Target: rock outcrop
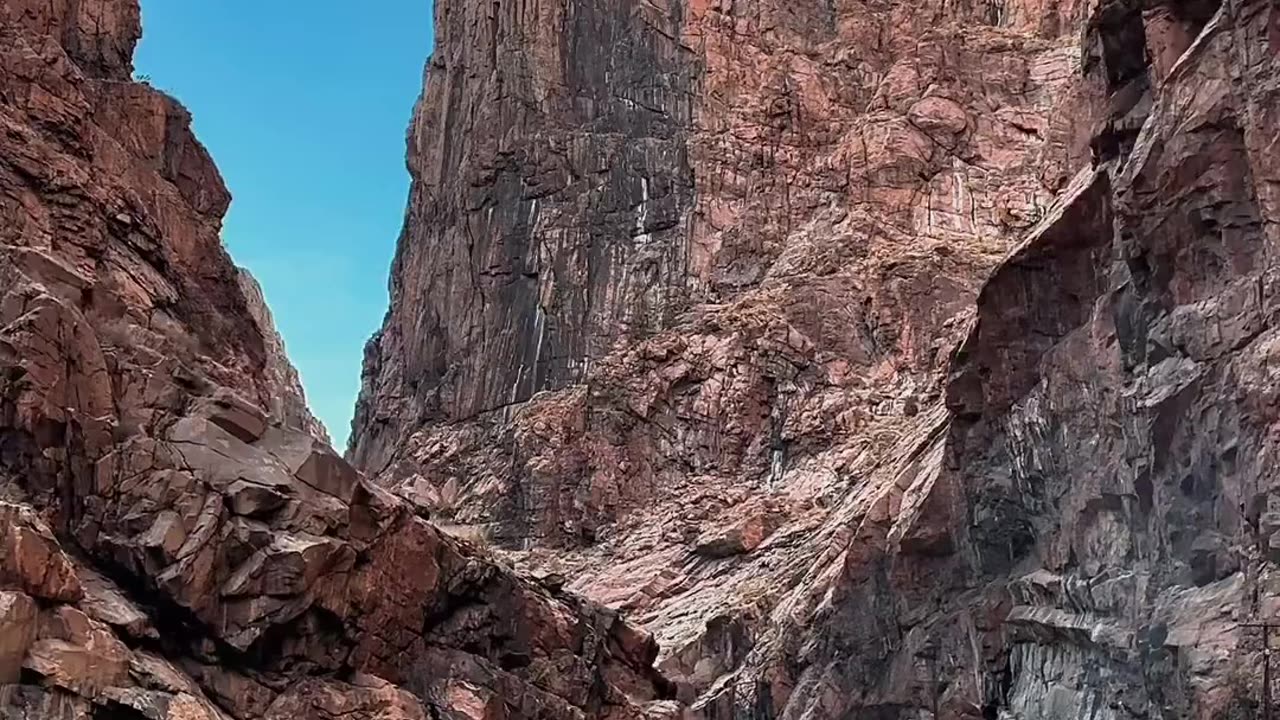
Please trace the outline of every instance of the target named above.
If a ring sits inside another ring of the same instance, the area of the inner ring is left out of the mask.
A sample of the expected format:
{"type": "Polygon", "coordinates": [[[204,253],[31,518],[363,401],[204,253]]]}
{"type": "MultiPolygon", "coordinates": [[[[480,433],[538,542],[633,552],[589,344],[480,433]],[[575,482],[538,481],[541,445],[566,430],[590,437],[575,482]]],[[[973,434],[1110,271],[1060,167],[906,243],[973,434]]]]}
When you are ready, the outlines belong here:
{"type": "Polygon", "coordinates": [[[1280,9],[1272,0],[912,3],[849,0],[509,3],[439,0],[436,47],[408,139],[414,189],[392,276],[392,309],[370,345],[349,458],[455,535],[484,538],[527,569],[628,613],[659,637],[661,664],[683,699],[710,718],[1172,718],[1249,717],[1261,692],[1257,641],[1242,623],[1274,614],[1270,427],[1271,245],[1277,238],[1280,9]]]}
{"type": "Polygon", "coordinates": [[[372,485],[330,449],[309,413],[256,288],[229,260],[218,239],[229,196],[209,156],[190,132],[188,113],[171,98],[130,78],[132,49],[141,32],[135,0],[6,0],[0,7],[0,715],[6,718],[198,720],[312,718],[407,720],[431,718],[664,718],[680,714],[671,686],[651,667],[657,650],[651,637],[624,624],[618,613],[516,575],[481,549],[444,535],[403,501],[372,485]]]}
{"type": "Polygon", "coordinates": [[[1271,357],[1280,311],[1270,250],[1280,239],[1280,6],[1267,1],[1109,4],[1099,10],[1103,55],[1090,71],[1106,76],[1116,99],[1126,84],[1140,83],[1145,98],[1113,107],[1102,137],[1113,149],[1096,169],[1082,171],[1077,192],[999,268],[982,291],[975,323],[954,364],[947,402],[954,415],[938,503],[921,520],[943,526],[962,555],[947,560],[972,588],[998,582],[986,595],[1006,605],[1007,703],[1023,717],[1093,717],[1219,718],[1256,716],[1263,693],[1260,636],[1248,623],[1278,618],[1276,556],[1271,553],[1277,487],[1270,459],[1276,451],[1271,357]]]}
{"type": "Polygon", "coordinates": [[[350,458],[456,534],[490,540],[536,571],[564,576],[570,587],[629,613],[658,634],[663,664],[691,703],[783,712],[795,678],[774,660],[800,654],[794,644],[831,588],[836,559],[903,455],[945,432],[944,373],[984,277],[1090,159],[1090,89],[1080,76],[1084,4],[807,2],[503,5],[458,0],[437,3],[437,45],[409,138],[414,190],[392,280],[392,306],[382,333],[370,343],[350,458]]]}
{"type": "Polygon", "coordinates": [[[217,239],[230,197],[180,104],[130,77],[140,22],[135,0],[6,0],[0,9],[0,709],[6,719],[251,720],[946,718],[1248,718],[1266,693],[1256,621],[1280,618],[1280,488],[1276,482],[1278,266],[1269,249],[1280,237],[1280,7],[1274,0],[1022,0],[901,3],[894,0],[437,2],[437,46],[408,138],[414,185],[385,327],[371,343],[348,463],[333,453],[309,411],[256,284],[232,264],[217,239]]]}

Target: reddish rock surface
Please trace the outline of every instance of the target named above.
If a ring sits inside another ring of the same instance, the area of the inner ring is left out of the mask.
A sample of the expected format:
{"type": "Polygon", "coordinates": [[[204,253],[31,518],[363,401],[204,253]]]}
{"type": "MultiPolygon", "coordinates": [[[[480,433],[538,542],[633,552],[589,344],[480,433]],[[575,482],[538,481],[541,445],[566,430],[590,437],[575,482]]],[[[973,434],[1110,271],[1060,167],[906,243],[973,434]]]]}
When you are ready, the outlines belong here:
{"type": "Polygon", "coordinates": [[[1261,692],[1256,641],[1239,623],[1273,614],[1270,455],[1274,450],[1267,355],[1280,174],[1276,166],[1280,10],[1272,1],[876,2],[848,0],[511,3],[439,0],[436,45],[408,141],[414,189],[392,276],[392,309],[370,345],[349,458],[453,534],[487,540],[524,568],[628,613],[660,639],[659,666],[677,682],[679,697],[710,718],[1248,718],[1261,692]]]}
{"type": "Polygon", "coordinates": [[[205,150],[191,134],[188,115],[172,98],[130,79],[132,49],[141,29],[134,0],[7,1],[0,5],[0,717],[34,719],[178,720],[500,718],[664,718],[679,715],[671,686],[651,667],[657,650],[651,637],[624,624],[618,613],[518,576],[481,549],[442,534],[407,503],[372,485],[330,450],[307,407],[255,284],[231,263],[218,239],[229,196],[205,150]]]}
{"type": "Polygon", "coordinates": [[[0,11],[0,716],[174,720],[830,719],[1246,718],[1258,715],[1261,646],[1248,621],[1280,617],[1280,488],[1276,488],[1276,266],[1269,248],[1280,240],[1280,8],[1272,0],[931,2],[792,0],[437,2],[437,46],[408,140],[414,185],[385,328],[369,345],[351,466],[331,451],[306,405],[256,284],[230,263],[217,238],[230,196],[176,101],[129,78],[140,18],[133,0],[7,0],[0,11]]]}

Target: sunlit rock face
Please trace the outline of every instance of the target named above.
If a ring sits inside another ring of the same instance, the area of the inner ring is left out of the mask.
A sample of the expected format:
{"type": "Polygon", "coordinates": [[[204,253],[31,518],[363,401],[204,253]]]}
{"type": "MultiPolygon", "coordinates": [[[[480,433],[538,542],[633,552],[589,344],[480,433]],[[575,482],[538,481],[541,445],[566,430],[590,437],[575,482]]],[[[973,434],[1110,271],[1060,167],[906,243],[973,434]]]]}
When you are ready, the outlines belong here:
{"type": "Polygon", "coordinates": [[[1280,8],[1271,0],[1023,2],[438,1],[436,50],[407,140],[414,183],[385,328],[370,344],[348,465],[309,413],[257,285],[232,264],[217,239],[230,196],[176,101],[129,78],[141,21],[133,0],[9,2],[0,6],[0,714],[6,718],[213,720],[827,719],[1256,718],[1263,693],[1257,620],[1279,618],[1280,506],[1276,496],[1276,244],[1280,239],[1280,8]]]}
{"type": "Polygon", "coordinates": [[[1280,172],[1276,164],[1280,11],[1269,1],[855,2],[849,0],[509,3],[443,0],[436,4],[436,48],[408,137],[413,189],[392,277],[392,304],[382,331],[370,342],[349,459],[453,534],[492,542],[514,563],[629,614],[660,640],[659,666],[676,682],[678,697],[709,717],[1025,718],[1250,717],[1261,694],[1257,639],[1240,623],[1270,612],[1272,387],[1268,360],[1280,172]]]}
{"type": "Polygon", "coordinates": [[[231,263],[218,239],[230,196],[177,101],[130,78],[133,47],[141,32],[134,0],[5,1],[0,12],[0,717],[28,720],[333,720],[667,718],[680,714],[673,687],[652,668],[657,649],[651,637],[625,624],[616,612],[516,575],[480,549],[443,534],[409,504],[374,486],[332,451],[306,405],[256,284],[231,263]]]}

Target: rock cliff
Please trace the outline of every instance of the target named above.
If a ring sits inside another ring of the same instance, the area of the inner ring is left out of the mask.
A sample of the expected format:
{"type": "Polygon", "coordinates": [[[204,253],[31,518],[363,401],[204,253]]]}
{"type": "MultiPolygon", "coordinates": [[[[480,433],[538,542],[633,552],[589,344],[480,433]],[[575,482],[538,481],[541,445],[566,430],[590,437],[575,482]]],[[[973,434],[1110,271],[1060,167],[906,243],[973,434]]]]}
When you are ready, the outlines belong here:
{"type": "Polygon", "coordinates": [[[1273,0],[767,0],[436,2],[437,45],[407,139],[413,187],[384,329],[370,343],[348,463],[333,453],[307,405],[256,283],[232,264],[217,239],[230,197],[180,104],[130,77],[140,22],[135,0],[5,0],[0,10],[0,713],[7,718],[202,720],[836,719],[1253,718],[1264,695],[1257,621],[1280,618],[1280,487],[1276,483],[1278,305],[1271,245],[1280,240],[1280,5],[1273,0]]]}
{"type": "Polygon", "coordinates": [[[519,576],[478,548],[444,535],[405,502],[372,485],[329,449],[304,400],[256,285],[230,262],[218,238],[229,194],[177,101],[131,78],[133,47],[141,32],[136,0],[6,0],[0,4],[0,717],[36,720],[202,720],[500,718],[665,718],[679,713],[670,684],[651,667],[657,649],[651,637],[623,623],[616,612],[519,576]]]}
{"type": "Polygon", "coordinates": [[[488,540],[521,567],[626,612],[660,639],[659,664],[686,703],[710,718],[1250,718],[1262,693],[1258,642],[1245,623],[1274,613],[1274,407],[1270,366],[1280,173],[1277,163],[1280,9],[1272,0],[925,1],[837,0],[537,1],[517,3],[438,0],[436,46],[408,137],[413,189],[391,281],[392,304],[382,331],[370,342],[349,459],[454,535],[488,540]]]}

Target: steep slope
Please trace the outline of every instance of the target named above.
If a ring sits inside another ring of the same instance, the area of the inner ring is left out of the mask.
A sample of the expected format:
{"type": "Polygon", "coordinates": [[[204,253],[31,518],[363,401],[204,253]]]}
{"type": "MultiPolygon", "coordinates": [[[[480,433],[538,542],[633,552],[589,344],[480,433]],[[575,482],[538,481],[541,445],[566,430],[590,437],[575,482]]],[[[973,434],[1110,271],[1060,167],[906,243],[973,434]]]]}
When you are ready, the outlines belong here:
{"type": "Polygon", "coordinates": [[[651,663],[656,652],[652,639],[622,623],[614,612],[520,578],[478,549],[444,536],[403,502],[368,484],[321,441],[256,287],[230,262],[217,237],[230,198],[205,150],[191,134],[188,115],[171,97],[130,80],[132,49],[141,32],[135,0],[5,0],[0,7],[0,711],[4,718],[150,720],[294,718],[661,718],[679,712],[651,663]]]}
{"type": "Polygon", "coordinates": [[[1027,717],[1256,717],[1262,696],[1260,638],[1245,623],[1276,618],[1275,423],[1276,260],[1270,250],[1280,239],[1280,5],[1248,0],[1214,3],[1108,4],[1116,22],[1144,28],[1149,66],[1140,67],[1142,44],[1123,49],[1157,90],[1125,120],[1109,124],[1116,156],[1064,204],[1063,214],[1034,234],[988,283],[980,298],[976,324],[957,360],[948,400],[954,414],[942,492],[955,499],[950,532],[964,552],[970,582],[1008,578],[1009,703],[1027,717]]]}
{"type": "Polygon", "coordinates": [[[679,679],[684,699],[782,710],[796,677],[782,667],[754,667],[747,655],[795,656],[793,625],[808,625],[831,586],[837,560],[884,474],[893,475],[903,454],[942,432],[944,368],[985,275],[1089,158],[1089,87],[1079,76],[1082,8],[1073,4],[841,2],[503,4],[453,0],[437,3],[437,45],[409,138],[414,188],[392,280],[392,306],[382,333],[370,344],[350,457],[381,482],[426,508],[454,533],[496,542],[533,569],[568,578],[571,587],[630,613],[659,635],[664,669],[679,679]]]}
{"type": "Polygon", "coordinates": [[[661,666],[708,717],[1244,717],[1260,692],[1256,646],[1239,623],[1269,611],[1268,402],[1269,243],[1276,241],[1275,92],[1280,13],[1273,2],[851,2],[491,3],[439,0],[436,45],[408,141],[414,188],[392,279],[392,305],[382,332],[371,341],[349,457],[459,535],[484,537],[536,571],[631,614],[662,641],[661,666]]]}

